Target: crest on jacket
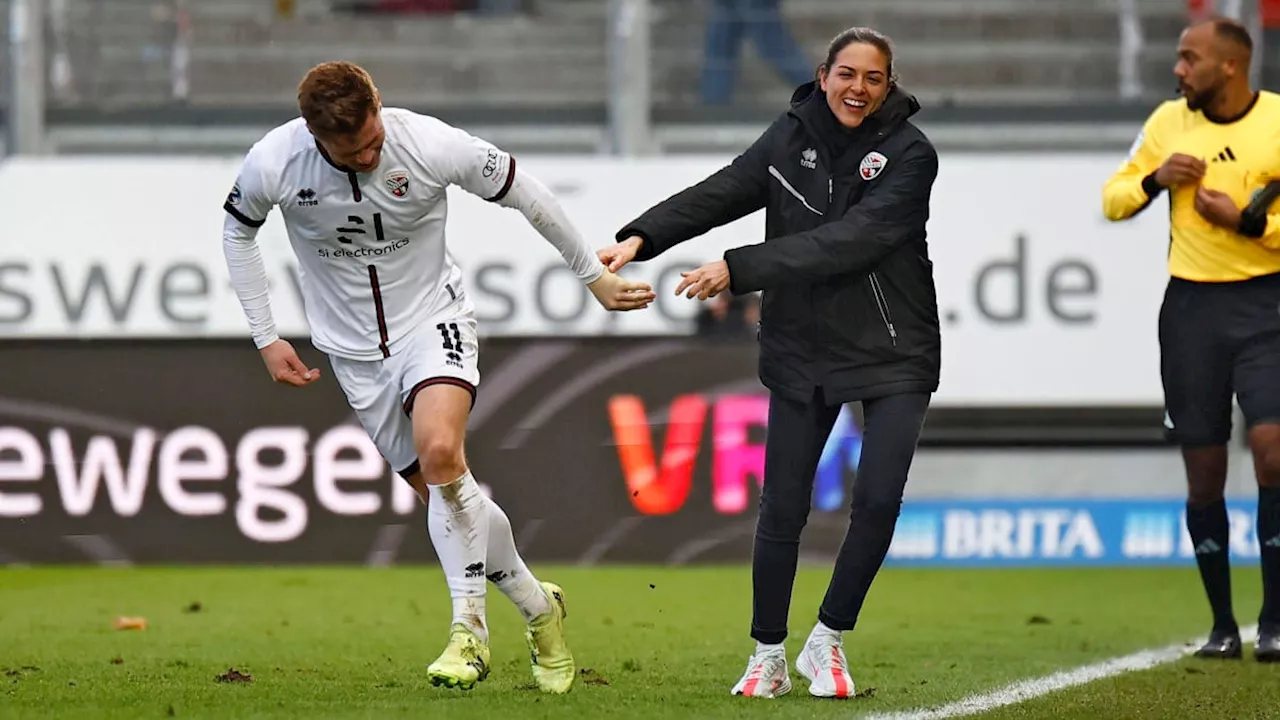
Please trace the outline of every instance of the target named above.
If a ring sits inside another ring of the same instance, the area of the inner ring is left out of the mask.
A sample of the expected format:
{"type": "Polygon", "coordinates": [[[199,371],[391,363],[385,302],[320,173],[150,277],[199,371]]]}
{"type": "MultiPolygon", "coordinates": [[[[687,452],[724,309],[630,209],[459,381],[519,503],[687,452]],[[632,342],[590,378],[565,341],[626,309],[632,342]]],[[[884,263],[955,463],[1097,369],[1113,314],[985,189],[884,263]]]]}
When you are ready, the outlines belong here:
{"type": "Polygon", "coordinates": [[[865,181],[870,181],[879,175],[887,164],[888,160],[883,154],[874,151],[867,154],[861,161],[859,167],[859,171],[861,178],[865,181]]]}

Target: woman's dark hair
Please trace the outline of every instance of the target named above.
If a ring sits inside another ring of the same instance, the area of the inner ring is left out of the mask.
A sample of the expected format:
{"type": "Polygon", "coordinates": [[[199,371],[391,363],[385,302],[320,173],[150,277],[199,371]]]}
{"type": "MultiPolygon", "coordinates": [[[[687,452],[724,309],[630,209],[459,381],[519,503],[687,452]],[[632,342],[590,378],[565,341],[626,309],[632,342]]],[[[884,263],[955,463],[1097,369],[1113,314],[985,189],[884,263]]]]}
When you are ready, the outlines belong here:
{"type": "Polygon", "coordinates": [[[887,61],[890,86],[895,86],[899,80],[893,69],[894,52],[892,42],[888,36],[874,29],[867,27],[851,27],[838,34],[830,43],[824,63],[819,68],[819,72],[829,72],[839,53],[852,44],[866,44],[876,47],[885,57],[887,61]]]}

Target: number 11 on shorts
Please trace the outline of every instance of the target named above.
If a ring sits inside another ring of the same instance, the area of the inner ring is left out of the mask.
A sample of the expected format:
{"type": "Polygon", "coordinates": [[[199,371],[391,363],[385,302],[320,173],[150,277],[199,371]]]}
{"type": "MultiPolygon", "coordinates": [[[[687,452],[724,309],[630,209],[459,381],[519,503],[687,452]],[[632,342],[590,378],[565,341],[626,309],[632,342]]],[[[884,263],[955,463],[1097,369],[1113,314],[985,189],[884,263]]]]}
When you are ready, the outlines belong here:
{"type": "Polygon", "coordinates": [[[436,327],[440,331],[443,341],[443,348],[447,351],[461,351],[461,342],[459,329],[457,323],[439,323],[436,327]]]}

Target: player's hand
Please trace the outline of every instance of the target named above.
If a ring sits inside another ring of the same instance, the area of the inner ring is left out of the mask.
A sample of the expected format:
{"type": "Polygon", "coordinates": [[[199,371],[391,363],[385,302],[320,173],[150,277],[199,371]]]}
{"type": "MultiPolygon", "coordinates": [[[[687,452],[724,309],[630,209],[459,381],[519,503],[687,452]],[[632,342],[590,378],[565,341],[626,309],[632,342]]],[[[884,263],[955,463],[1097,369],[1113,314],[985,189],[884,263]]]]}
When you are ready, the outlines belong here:
{"type": "Polygon", "coordinates": [[[681,273],[682,280],[675,290],[676,295],[684,294],[689,298],[697,297],[700,301],[715,297],[729,287],[730,281],[729,269],[725,260],[718,260],[706,264],[692,271],[681,273]]]}
{"type": "Polygon", "coordinates": [[[1166,188],[1181,184],[1198,183],[1204,176],[1206,169],[1205,161],[1185,154],[1177,153],[1169,157],[1161,167],[1156,171],[1155,178],[1159,185],[1166,188]]]}
{"type": "Polygon", "coordinates": [[[1204,219],[1217,226],[1234,231],[1240,226],[1241,211],[1234,201],[1225,193],[1200,186],[1197,190],[1194,203],[1195,209],[1204,219]]]}
{"type": "Polygon", "coordinates": [[[587,286],[600,304],[606,309],[612,311],[625,311],[645,308],[655,299],[656,295],[649,284],[625,279],[607,269],[601,276],[587,286]]]}
{"type": "Polygon", "coordinates": [[[264,362],[273,380],[279,383],[302,387],[320,378],[320,371],[316,369],[309,369],[299,357],[291,344],[281,338],[260,350],[264,362]]]}
{"type": "Polygon", "coordinates": [[[638,236],[633,236],[623,241],[599,250],[597,254],[601,262],[605,264],[609,271],[616,273],[624,266],[634,259],[639,250],[643,245],[643,239],[638,236]]]}

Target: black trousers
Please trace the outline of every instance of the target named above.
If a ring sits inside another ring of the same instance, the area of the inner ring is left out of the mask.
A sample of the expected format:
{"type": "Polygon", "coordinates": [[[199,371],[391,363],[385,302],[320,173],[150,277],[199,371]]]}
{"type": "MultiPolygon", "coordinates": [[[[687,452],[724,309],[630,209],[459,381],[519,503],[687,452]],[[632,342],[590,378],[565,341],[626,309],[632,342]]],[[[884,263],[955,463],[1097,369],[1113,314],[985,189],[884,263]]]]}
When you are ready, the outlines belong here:
{"type": "MultiPolygon", "coordinates": [[[[840,410],[840,406],[827,406],[818,392],[809,402],[797,402],[775,395],[771,396],[766,441],[764,481],[756,531],[753,558],[753,612],[751,636],[761,643],[781,643],[787,635],[788,615],[798,559],[800,538],[811,508],[814,479],[822,450],[840,410]]],[[[853,630],[867,593],[886,556],[900,510],[906,480],[931,398],[928,393],[897,394],[863,402],[865,419],[861,457],[852,493],[851,520],[818,616],[823,623],[836,630],[853,630]]]]}

